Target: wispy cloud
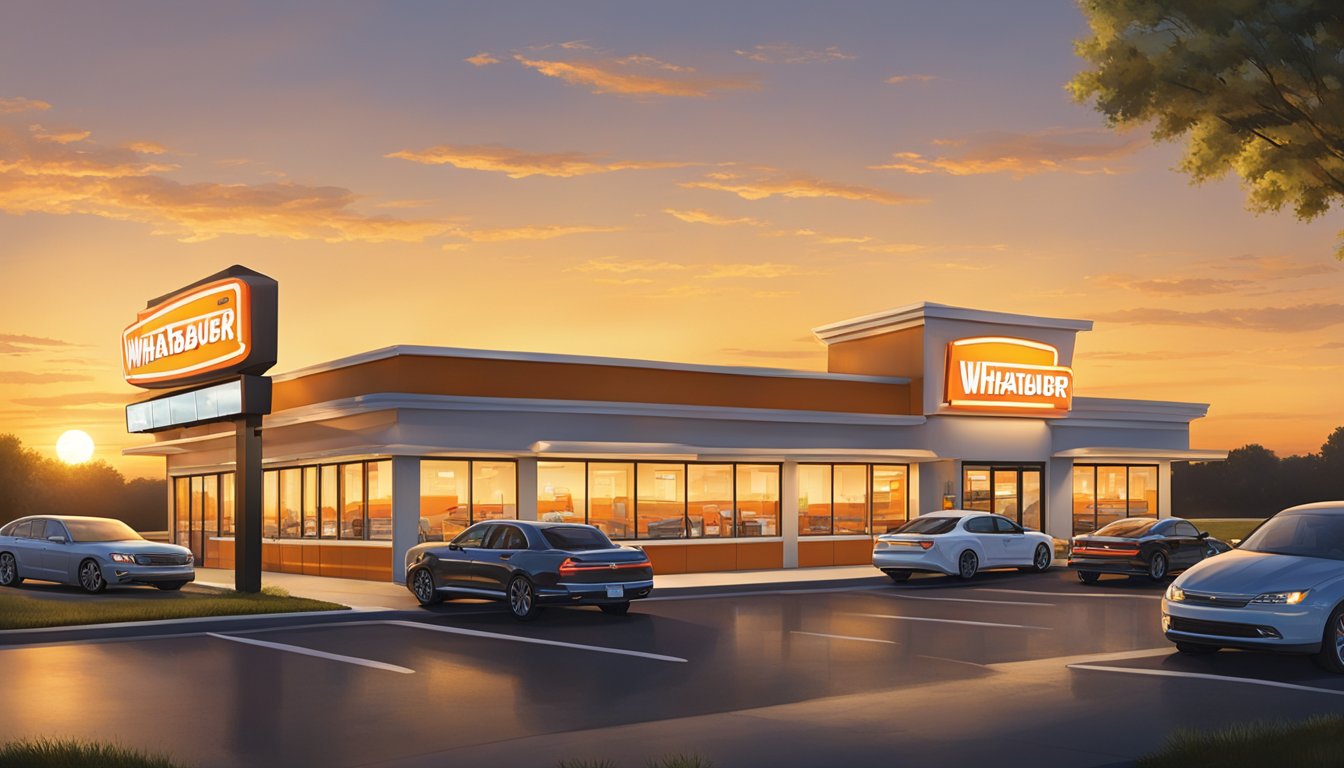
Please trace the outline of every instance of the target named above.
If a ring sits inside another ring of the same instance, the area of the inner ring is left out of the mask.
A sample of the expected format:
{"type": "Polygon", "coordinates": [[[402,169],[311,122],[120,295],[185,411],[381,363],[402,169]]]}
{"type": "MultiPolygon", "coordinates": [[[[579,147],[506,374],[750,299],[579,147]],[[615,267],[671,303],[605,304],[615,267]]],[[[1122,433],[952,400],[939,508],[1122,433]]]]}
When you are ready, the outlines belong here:
{"type": "Polygon", "coordinates": [[[560,225],[534,226],[529,225],[519,227],[469,230],[465,229],[456,230],[453,234],[466,238],[473,242],[484,243],[526,240],[544,240],[573,235],[616,232],[621,230],[621,227],[603,226],[571,225],[564,226],[560,225]]]}
{"type": "Polygon", "coordinates": [[[1139,308],[1103,313],[1092,313],[1095,320],[1148,325],[1163,325],[1205,327],[1225,329],[1276,332],[1310,332],[1344,323],[1344,304],[1318,303],[1281,307],[1230,308],[1191,312],[1161,308],[1139,308]]]}
{"type": "Polygon", "coordinates": [[[641,97],[659,96],[676,97],[706,97],[716,92],[755,89],[759,84],[753,77],[715,77],[702,75],[693,67],[668,63],[647,55],[633,55],[617,58],[545,59],[516,53],[513,58],[523,66],[549,77],[556,78],[572,85],[588,87],[593,93],[641,97]]]}
{"type": "Polygon", "coordinates": [[[480,52],[470,57],[465,58],[464,60],[476,67],[481,67],[499,63],[501,60],[492,54],[487,52],[480,52]]]}
{"type": "Polygon", "coordinates": [[[829,198],[870,202],[887,205],[899,205],[927,202],[922,198],[900,194],[872,187],[835,182],[797,173],[792,173],[771,169],[762,169],[751,176],[727,172],[715,172],[698,181],[682,182],[681,187],[715,190],[729,192],[749,200],[759,200],[772,197],[797,198],[829,198]]]}
{"type": "Polygon", "coordinates": [[[1254,281],[1242,279],[1198,278],[1160,278],[1138,279],[1123,275],[1107,274],[1091,278],[1098,284],[1149,293],[1176,296],[1195,296],[1220,294],[1252,285],[1254,281]]]}
{"type": "Polygon", "coordinates": [[[757,44],[749,49],[734,51],[738,55],[758,63],[777,63],[794,64],[852,60],[857,59],[856,55],[847,53],[836,46],[829,46],[823,49],[811,49],[788,43],[757,44]]]}
{"type": "Polygon", "coordinates": [[[0,334],[0,354],[11,355],[26,355],[52,351],[57,348],[71,347],[75,345],[68,342],[56,339],[19,334],[0,334]]]}
{"type": "Polygon", "coordinates": [[[645,260],[590,260],[570,268],[570,271],[593,273],[605,273],[624,274],[642,272],[655,272],[678,271],[686,269],[686,265],[673,262],[645,260]]]}
{"type": "Polygon", "coordinates": [[[133,152],[146,155],[160,155],[169,153],[168,148],[157,142],[140,140],[142,141],[135,141],[125,144],[125,148],[133,152]]]}
{"type": "Polygon", "coordinates": [[[52,105],[48,102],[20,97],[0,97],[0,114],[11,114],[36,111],[45,111],[50,110],[52,105]]]}
{"type": "Polygon", "coordinates": [[[91,131],[75,129],[50,129],[40,124],[33,124],[28,127],[34,138],[43,141],[53,142],[59,144],[69,144],[83,141],[91,135],[91,131]]]}
{"type": "Polygon", "coordinates": [[[668,208],[664,212],[686,223],[706,224],[716,226],[733,226],[737,225],[756,226],[764,226],[765,222],[749,217],[742,217],[732,218],[716,214],[700,209],[681,210],[668,208]]]}
{"type": "Polygon", "coordinates": [[[442,144],[422,150],[402,150],[384,155],[389,158],[403,159],[426,165],[451,165],[458,168],[503,173],[511,178],[520,179],[535,175],[565,178],[626,170],[680,168],[691,164],[682,162],[656,161],[608,161],[596,155],[573,152],[534,153],[497,145],[456,145],[442,144]]]}
{"type": "Polygon", "coordinates": [[[130,402],[133,395],[121,393],[87,392],[85,393],[74,393],[52,396],[16,398],[11,400],[14,404],[37,407],[73,407],[95,405],[124,405],[130,402]]]}
{"type": "Polygon", "coordinates": [[[889,77],[884,80],[885,83],[895,85],[910,82],[927,83],[939,79],[935,76],[926,74],[897,74],[889,77]]]}
{"type": "Polygon", "coordinates": [[[946,148],[943,153],[931,158],[915,152],[894,152],[891,162],[868,167],[879,170],[894,170],[912,174],[944,173],[957,176],[1005,173],[1018,177],[1055,172],[1082,174],[1113,174],[1127,170],[1116,163],[1144,148],[1148,142],[1144,136],[1118,140],[1112,133],[1091,129],[1054,129],[1031,133],[990,132],[956,139],[937,140],[933,144],[946,148]]]}
{"type": "Polygon", "coordinates": [[[61,373],[36,373],[25,371],[0,371],[0,384],[45,384],[90,381],[94,378],[89,375],[61,373]]]}
{"type": "Polygon", "coordinates": [[[743,278],[752,279],[769,279],[806,274],[816,274],[812,272],[806,272],[793,265],[776,263],[730,263],[708,265],[708,270],[697,278],[710,280],[743,278]]]}

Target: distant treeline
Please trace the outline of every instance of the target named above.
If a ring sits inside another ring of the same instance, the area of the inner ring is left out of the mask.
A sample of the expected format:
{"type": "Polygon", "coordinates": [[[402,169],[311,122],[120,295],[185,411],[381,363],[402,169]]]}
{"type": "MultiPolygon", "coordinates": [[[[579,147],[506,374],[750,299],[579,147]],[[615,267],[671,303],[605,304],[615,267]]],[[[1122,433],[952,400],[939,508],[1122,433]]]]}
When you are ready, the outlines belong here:
{"type": "Polygon", "coordinates": [[[135,479],[127,482],[121,473],[102,460],[78,465],[69,465],[24,448],[20,440],[12,434],[0,434],[0,524],[29,514],[62,514],[99,516],[121,519],[139,531],[164,530],[167,526],[166,480],[135,479]]]}
{"type": "Polygon", "coordinates": [[[1319,452],[1282,458],[1260,445],[1252,444],[1230,451],[1226,462],[1174,463],[1172,478],[1173,514],[1184,517],[1266,517],[1289,506],[1318,501],[1344,500],[1344,427],[1338,427],[1328,438],[1319,452]]]}

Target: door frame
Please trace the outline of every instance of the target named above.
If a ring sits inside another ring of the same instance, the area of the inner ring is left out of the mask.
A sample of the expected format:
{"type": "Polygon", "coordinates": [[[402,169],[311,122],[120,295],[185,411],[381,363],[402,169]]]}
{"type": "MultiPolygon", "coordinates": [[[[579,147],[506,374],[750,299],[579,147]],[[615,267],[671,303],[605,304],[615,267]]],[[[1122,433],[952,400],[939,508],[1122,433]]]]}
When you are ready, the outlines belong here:
{"type": "Polygon", "coordinates": [[[1046,532],[1046,500],[1047,494],[1045,462],[976,461],[963,459],[960,463],[962,509],[967,508],[967,488],[966,477],[967,469],[986,469],[989,473],[991,512],[993,512],[994,486],[994,473],[1000,471],[1010,471],[1016,473],[1016,489],[1017,507],[1015,516],[1003,515],[1023,527],[1023,472],[1033,470],[1040,472],[1039,496],[1039,508],[1042,532],[1046,532]]]}

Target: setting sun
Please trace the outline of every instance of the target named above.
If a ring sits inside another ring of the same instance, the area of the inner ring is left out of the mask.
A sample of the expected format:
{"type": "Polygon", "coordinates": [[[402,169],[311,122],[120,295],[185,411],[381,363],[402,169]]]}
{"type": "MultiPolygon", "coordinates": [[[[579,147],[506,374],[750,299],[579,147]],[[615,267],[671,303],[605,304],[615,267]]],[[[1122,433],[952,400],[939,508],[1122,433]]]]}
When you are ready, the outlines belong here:
{"type": "Polygon", "coordinates": [[[60,460],[68,464],[81,464],[88,461],[92,457],[94,450],[94,443],[90,435],[81,430],[67,430],[59,438],[56,444],[56,451],[60,460]]]}

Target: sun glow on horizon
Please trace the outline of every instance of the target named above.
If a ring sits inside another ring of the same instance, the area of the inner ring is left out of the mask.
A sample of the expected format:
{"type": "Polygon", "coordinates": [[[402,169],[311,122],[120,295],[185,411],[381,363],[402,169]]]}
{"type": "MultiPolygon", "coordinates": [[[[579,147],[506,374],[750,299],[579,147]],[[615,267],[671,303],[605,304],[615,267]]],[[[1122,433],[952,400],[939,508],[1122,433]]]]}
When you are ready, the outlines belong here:
{"type": "Polygon", "coordinates": [[[73,429],[64,432],[58,439],[56,445],[56,452],[59,459],[65,463],[74,465],[85,463],[91,459],[95,448],[93,440],[89,434],[81,430],[73,429]]]}

